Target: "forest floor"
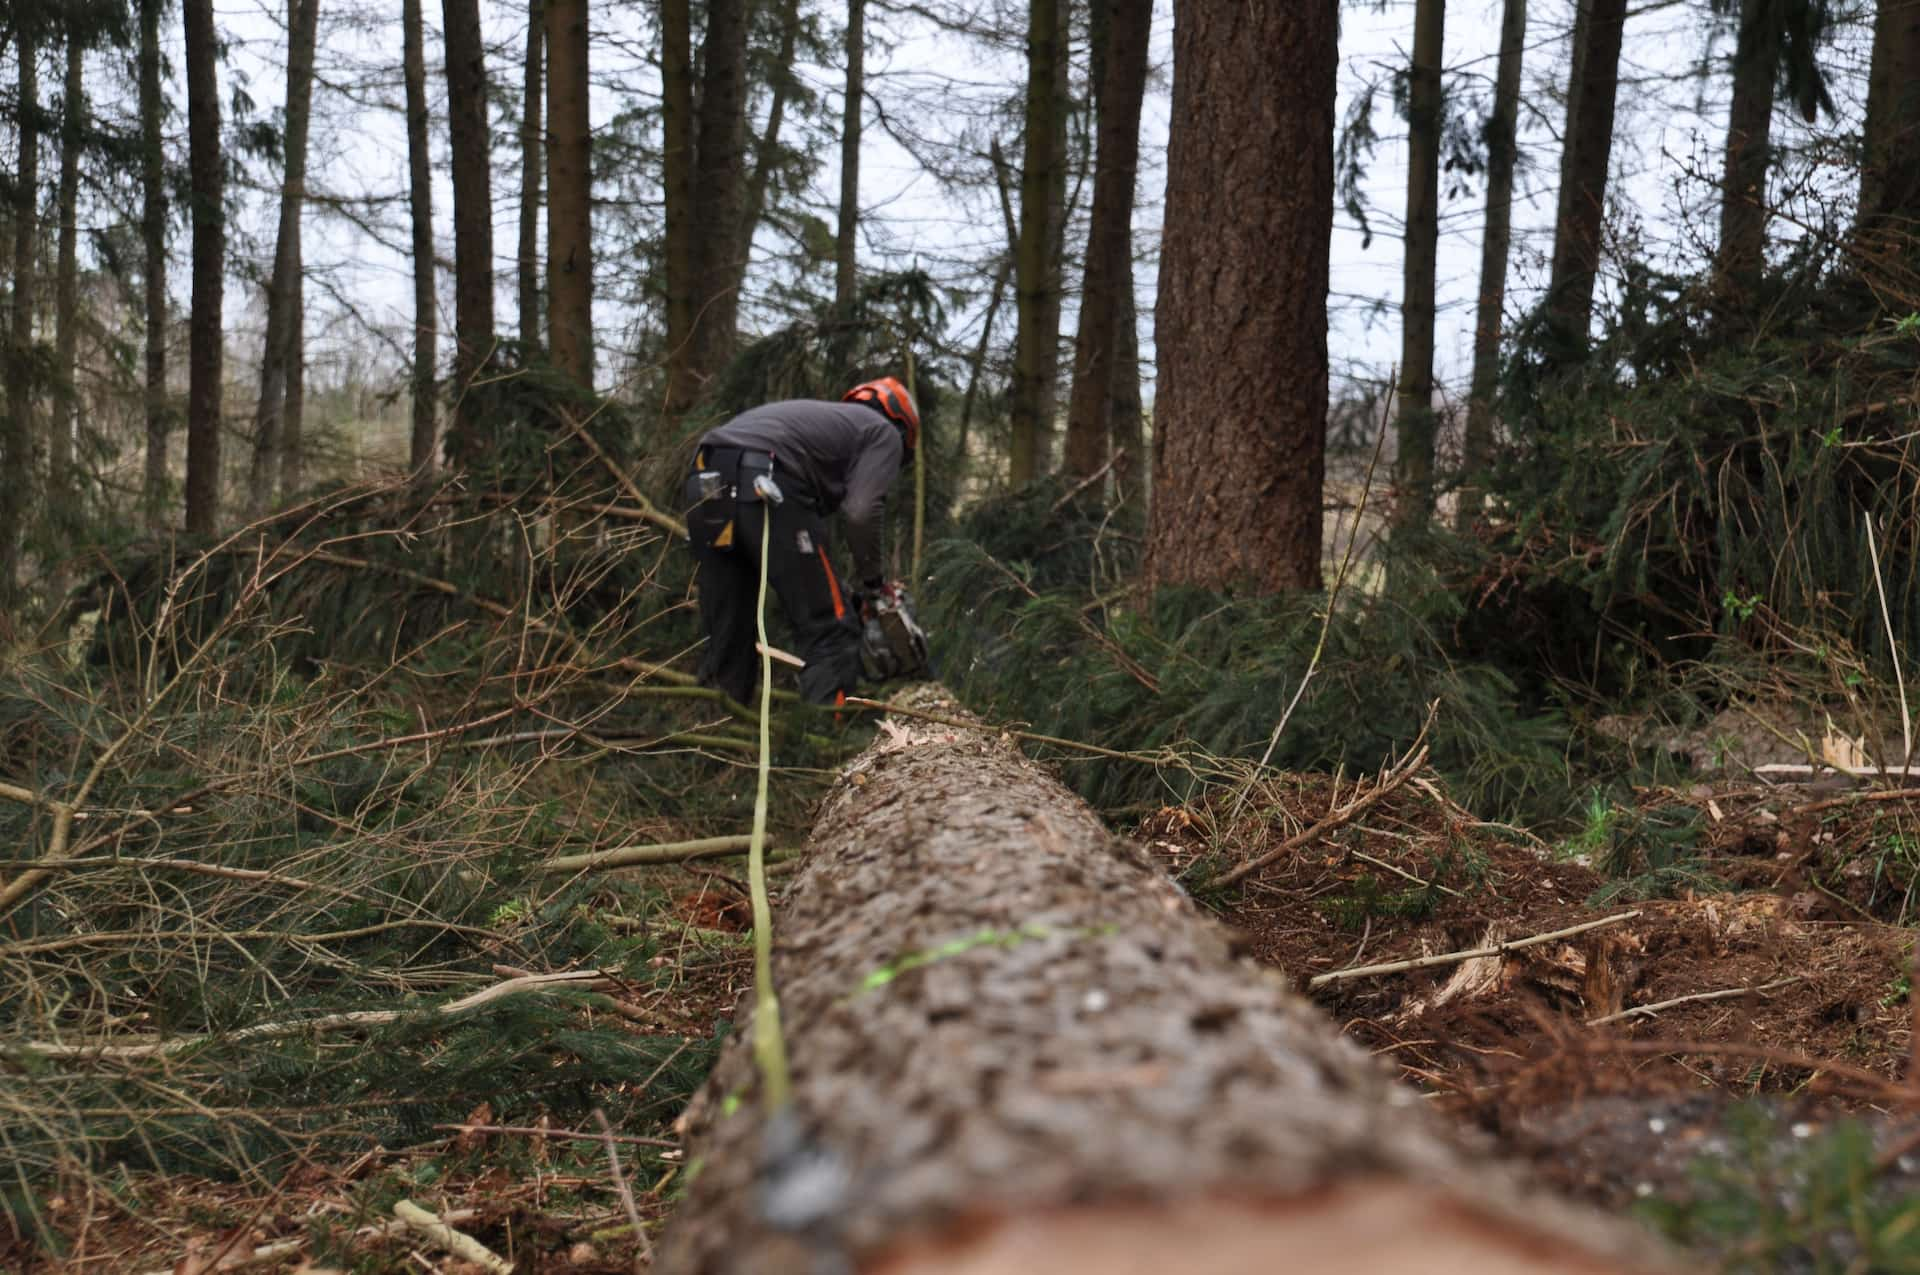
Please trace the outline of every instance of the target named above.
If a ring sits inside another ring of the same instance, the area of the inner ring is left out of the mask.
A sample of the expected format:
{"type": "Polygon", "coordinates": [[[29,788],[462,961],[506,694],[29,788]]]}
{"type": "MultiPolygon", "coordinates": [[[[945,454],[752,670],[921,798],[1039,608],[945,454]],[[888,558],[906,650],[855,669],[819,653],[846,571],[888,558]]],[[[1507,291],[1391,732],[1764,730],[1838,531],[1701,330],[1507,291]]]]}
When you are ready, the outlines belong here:
{"type": "MultiPolygon", "coordinates": [[[[1248,954],[1305,989],[1357,1043],[1390,1061],[1483,1148],[1531,1162],[1544,1182],[1612,1209],[1688,1196],[1702,1158],[1724,1158],[1762,1122],[1762,1140],[1803,1140],[1840,1114],[1868,1120],[1884,1181],[1898,1189],[1920,1185],[1920,1142],[1898,1086],[1913,1051],[1913,923],[1920,914],[1920,789],[1830,792],[1736,780],[1636,792],[1629,803],[1595,805],[1584,828],[1557,845],[1476,818],[1419,775],[1351,822],[1281,857],[1230,894],[1206,888],[1207,876],[1299,834],[1354,791],[1318,774],[1277,782],[1278,803],[1264,812],[1169,806],[1142,821],[1140,839],[1240,936],[1248,954]],[[1309,985],[1314,976],[1510,943],[1613,918],[1624,918],[1522,949],[1309,985]]],[[[483,1271],[390,1224],[394,1202],[409,1198],[443,1211],[521,1271],[632,1271],[644,1257],[628,1218],[658,1229],[681,1185],[671,1112],[609,1144],[593,1129],[495,1132],[484,1108],[437,1142],[300,1168],[270,1189],[162,1176],[80,1181],[53,1205],[56,1223],[74,1241],[64,1261],[0,1257],[0,1270],[133,1271],[194,1275],[217,1270],[483,1271]]],[[[628,1015],[631,1031],[693,1039],[711,1035],[751,979],[738,870],[689,865],[649,871],[671,904],[653,919],[660,955],[680,976],[628,1015]]]]}

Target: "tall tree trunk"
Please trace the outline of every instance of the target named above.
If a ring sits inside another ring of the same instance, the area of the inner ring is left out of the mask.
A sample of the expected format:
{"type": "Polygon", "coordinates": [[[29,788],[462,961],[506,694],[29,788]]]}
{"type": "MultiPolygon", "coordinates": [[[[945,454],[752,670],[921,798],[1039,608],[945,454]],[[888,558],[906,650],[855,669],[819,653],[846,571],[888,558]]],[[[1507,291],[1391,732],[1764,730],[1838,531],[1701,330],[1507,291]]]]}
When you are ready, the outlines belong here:
{"type": "Polygon", "coordinates": [[[284,172],[274,262],[268,286],[259,396],[256,406],[249,488],[249,514],[258,518],[270,503],[283,473],[283,427],[288,363],[294,355],[291,338],[295,322],[295,278],[302,255],[300,246],[319,0],[289,0],[289,25],[284,172]]]}
{"type": "Polygon", "coordinates": [[[859,217],[859,181],[861,132],[864,108],[865,0],[848,0],[845,52],[846,56],[845,96],[841,148],[841,175],[836,246],[835,305],[844,313],[851,308],[857,288],[857,237],[859,217]]]}
{"type": "Polygon", "coordinates": [[[1172,122],[1157,313],[1158,375],[1148,565],[1153,582],[1276,591],[1318,589],[1321,582],[1322,497],[1328,378],[1327,329],[1328,254],[1331,235],[1337,0],[1302,0],[1286,5],[1210,5],[1201,0],[1175,0],[1172,122]]]}
{"type": "Polygon", "coordinates": [[[1592,317],[1595,287],[1601,252],[1605,204],[1626,0],[1578,0],[1554,245],[1545,313],[1557,346],[1556,357],[1569,360],[1585,349],[1592,317]]]}
{"type": "Polygon", "coordinates": [[[744,210],[745,110],[747,99],[747,0],[710,0],[708,5],[693,182],[695,216],[693,360],[696,374],[702,386],[722,371],[734,352],[738,308],[736,259],[744,210]]]}
{"type": "Polygon", "coordinates": [[[697,399],[702,385],[696,371],[693,331],[696,314],[695,290],[696,259],[694,187],[694,71],[692,57],[690,0],[662,0],[662,156],[665,299],[665,412],[676,419],[697,399]]]}
{"type": "Polygon", "coordinates": [[[1494,401],[1497,389],[1507,269],[1510,248],[1519,94],[1527,18],[1527,0],[1504,0],[1493,111],[1485,131],[1488,151],[1488,189],[1468,412],[1463,441],[1464,479],[1460,491],[1456,525],[1463,532],[1469,529],[1481,510],[1483,497],[1479,482],[1493,455],[1494,401]]]}
{"type": "Polygon", "coordinates": [[[431,157],[429,144],[422,0],[403,0],[403,56],[407,116],[414,308],[410,468],[422,481],[433,468],[436,436],[435,378],[438,324],[435,247],[433,230],[431,157]]]}
{"type": "Polygon", "coordinates": [[[542,0],[528,0],[521,145],[522,169],[517,266],[519,340],[530,351],[541,347],[540,264],[538,254],[538,231],[541,194],[543,133],[542,128],[543,57],[550,32],[542,0]]]}
{"type": "Polygon", "coordinates": [[[1140,508],[1146,497],[1145,477],[1150,468],[1146,450],[1144,409],[1142,401],[1137,316],[1132,257],[1130,250],[1124,264],[1125,273],[1118,291],[1118,314],[1114,347],[1115,366],[1111,375],[1112,395],[1110,446],[1113,458],[1113,478],[1116,503],[1140,508]]]}
{"type": "Polygon", "coordinates": [[[163,113],[160,72],[159,19],[164,0],[139,0],[139,109],[141,124],[142,235],[144,259],[145,324],[144,391],[145,456],[142,492],[143,519],[151,529],[163,524],[168,476],[168,442],[172,424],[167,392],[166,359],[168,315],[166,238],[168,213],[162,133],[163,113]]]}
{"type": "Polygon", "coordinates": [[[1434,384],[1435,289],[1438,237],[1438,180],[1441,139],[1444,0],[1417,0],[1408,100],[1409,154],[1402,306],[1403,337],[1396,421],[1397,449],[1397,520],[1402,527],[1424,527],[1432,516],[1435,441],[1434,384]]]}
{"type": "Polygon", "coordinates": [[[443,0],[453,198],[455,289],[455,411],[448,451],[470,460],[481,445],[469,403],[471,388],[479,372],[491,362],[495,337],[493,285],[493,237],[486,71],[477,0],[443,0]]]}
{"type": "Polygon", "coordinates": [[[1137,376],[1137,368],[1121,368],[1121,324],[1133,316],[1122,295],[1132,287],[1132,215],[1135,193],[1140,113],[1146,80],[1152,0],[1094,0],[1094,53],[1089,62],[1098,70],[1096,102],[1097,144],[1093,196],[1063,464],[1067,474],[1085,477],[1107,464],[1116,422],[1116,381],[1123,376],[1137,376]]]}
{"type": "Polygon", "coordinates": [[[20,22],[13,35],[18,66],[17,99],[17,171],[13,213],[12,292],[7,339],[5,421],[0,423],[0,612],[14,613],[21,553],[34,489],[33,389],[33,315],[37,289],[34,269],[38,235],[38,48],[32,23],[20,22]]]}
{"type": "Polygon", "coordinates": [[[1010,408],[1012,430],[1009,479],[1016,488],[1041,475],[1054,405],[1046,391],[1056,377],[1050,368],[1057,363],[1058,330],[1046,326],[1046,315],[1059,312],[1049,305],[1049,284],[1059,276],[1053,256],[1056,170],[1065,159],[1058,149],[1061,115],[1068,107],[1057,94],[1057,64],[1065,55],[1060,46],[1061,0],[1033,0],[1029,8],[1027,83],[1024,121],[1025,149],[1020,185],[1020,232],[1015,264],[1017,330],[1010,408]]]}
{"type": "Polygon", "coordinates": [[[1765,199],[1776,76],[1782,33],[1782,0],[1743,0],[1733,70],[1732,98],[1726,144],[1717,268],[1724,301],[1735,310],[1752,295],[1763,268],[1767,211],[1765,199]]]}
{"type": "Polygon", "coordinates": [[[221,419],[223,388],[223,302],[225,255],[224,183],[216,61],[218,35],[210,0],[184,0],[185,54],[187,63],[192,243],[192,290],[190,324],[186,509],[185,526],[190,533],[210,536],[218,525],[221,478],[221,419]]]}
{"type": "Polygon", "coordinates": [[[771,95],[767,125],[755,148],[756,159],[746,187],[745,206],[736,253],[736,267],[733,285],[737,290],[744,281],[756,232],[763,217],[773,173],[779,164],[780,140],[786,110],[795,84],[794,67],[800,23],[798,0],[783,0],[780,16],[780,43],[770,75],[771,95]]]}
{"type": "MultiPolygon", "coordinates": [[[[1071,20],[1074,9],[1073,0],[1059,0],[1056,13],[1057,27],[1051,100],[1058,105],[1052,113],[1054,136],[1051,150],[1055,158],[1048,184],[1046,275],[1041,297],[1038,328],[1046,337],[1037,393],[1039,429],[1036,450],[1041,473],[1052,470],[1060,404],[1062,367],[1060,335],[1065,293],[1066,238],[1070,213],[1069,175],[1071,171],[1088,172],[1092,167],[1091,122],[1080,138],[1083,144],[1076,153],[1069,151],[1069,126],[1074,117],[1071,76],[1071,20]]],[[[1077,197],[1079,186],[1075,183],[1072,193],[1077,197]]]]}
{"type": "Polygon", "coordinates": [[[74,496],[73,447],[78,405],[77,362],[78,311],[77,212],[80,146],[86,110],[84,87],[84,44],[71,32],[67,39],[57,206],[59,222],[55,290],[55,354],[56,382],[53,412],[49,424],[49,506],[56,512],[53,521],[62,549],[53,566],[51,594],[57,599],[66,593],[65,549],[74,496]]]}
{"type": "Polygon", "coordinates": [[[548,185],[549,341],[555,366],[589,390],[595,373],[592,320],[591,145],[589,110],[589,36],[587,0],[546,0],[549,118],[548,185]]]}
{"type": "MultiPolygon", "coordinates": [[[[1856,228],[1871,240],[1885,231],[1899,237],[1911,236],[1920,220],[1920,0],[1878,0],[1875,6],[1874,30],[1863,140],[1863,157],[1856,228]]],[[[1909,254],[1911,249],[1895,243],[1894,249],[1909,254]]]]}
{"type": "Polygon", "coordinates": [[[291,299],[281,429],[279,489],[282,500],[291,499],[301,491],[306,482],[306,455],[304,425],[304,396],[306,359],[305,332],[303,241],[296,237],[290,284],[291,299]]]}
{"type": "MultiPolygon", "coordinates": [[[[742,1003],[718,1065],[690,1109],[687,1159],[703,1165],[673,1217],[659,1263],[665,1275],[853,1270],[904,1275],[1100,1275],[1120,1271],[1310,1271],[1330,1275],[1512,1275],[1549,1269],[1579,1275],[1652,1269],[1651,1245],[1636,1229],[1518,1189],[1511,1176],[1461,1151],[1440,1121],[1313,1005],[1237,958],[1226,931],[1183,896],[1138,845],[1118,841],[1088,806],[990,731],[904,723],[850,766],[862,783],[840,785],[816,819],[802,873],[774,918],[772,967],[794,1080],[790,1103],[776,1110],[754,1067],[752,993],[742,1003]]],[[[956,713],[935,687],[910,702],[956,713]]]]}

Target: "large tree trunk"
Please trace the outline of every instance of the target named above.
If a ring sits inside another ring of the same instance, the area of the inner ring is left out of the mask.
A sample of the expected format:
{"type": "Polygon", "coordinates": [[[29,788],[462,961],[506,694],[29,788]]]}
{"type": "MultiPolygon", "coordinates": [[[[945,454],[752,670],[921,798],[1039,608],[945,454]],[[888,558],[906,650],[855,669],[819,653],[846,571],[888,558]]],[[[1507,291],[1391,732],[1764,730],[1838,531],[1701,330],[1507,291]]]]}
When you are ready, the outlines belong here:
{"type": "Polygon", "coordinates": [[[773,175],[780,164],[780,139],[787,107],[796,85],[794,70],[797,40],[801,24],[798,0],[784,0],[778,16],[780,27],[780,43],[769,76],[771,94],[767,124],[755,148],[756,160],[746,186],[745,205],[736,252],[736,264],[733,285],[737,291],[744,281],[756,232],[763,218],[773,175]]]}
{"type": "Polygon", "coordinates": [[[1149,571],[1154,582],[1277,591],[1320,587],[1325,427],[1328,384],[1327,323],[1328,257],[1332,219],[1337,0],[1303,0],[1287,5],[1216,5],[1180,0],[1175,7],[1173,92],[1164,237],[1156,318],[1158,357],[1149,571]]]}
{"type": "Polygon", "coordinates": [[[540,347],[541,317],[538,236],[544,134],[542,129],[543,57],[548,34],[544,0],[528,0],[521,139],[522,160],[517,259],[517,298],[520,342],[530,351],[540,347]]]}
{"type": "Polygon", "coordinates": [[[745,110],[747,98],[747,0],[710,0],[703,46],[701,92],[697,110],[698,133],[693,174],[693,283],[694,311],[691,341],[695,393],[721,372],[733,355],[739,298],[735,268],[745,201],[745,110]]]}
{"type": "Polygon", "coordinates": [[[1463,441],[1463,473],[1456,522],[1462,532],[1470,528],[1482,508],[1483,494],[1479,484],[1492,457],[1494,420],[1510,241],[1520,83],[1527,19],[1527,0],[1505,0],[1493,108],[1485,133],[1488,150],[1488,189],[1468,412],[1463,441]]]}
{"type": "Polygon", "coordinates": [[[851,308],[857,289],[857,237],[859,221],[859,180],[861,131],[864,107],[865,0],[848,0],[845,50],[846,58],[839,209],[835,253],[835,304],[843,313],[851,308]]]}
{"type": "Polygon", "coordinates": [[[145,460],[142,489],[143,517],[149,528],[163,524],[168,476],[168,443],[171,426],[166,374],[166,345],[168,312],[166,239],[168,214],[162,133],[163,109],[160,74],[159,19],[164,0],[139,0],[138,98],[141,123],[141,158],[143,273],[145,311],[144,390],[145,460]]]}
{"type": "Polygon", "coordinates": [[[287,353],[281,428],[279,491],[283,500],[292,498],[304,487],[306,479],[306,454],[304,429],[305,343],[304,270],[303,241],[297,238],[295,242],[291,283],[291,314],[287,336],[287,353]]]}
{"type": "Polygon", "coordinates": [[[469,404],[470,390],[479,372],[492,360],[494,341],[493,211],[490,190],[490,143],[484,51],[477,0],[443,0],[453,197],[456,343],[454,359],[455,413],[448,452],[466,457],[478,442],[469,404]]]}
{"type": "Polygon", "coordinates": [[[249,513],[258,517],[270,503],[283,470],[284,420],[288,363],[298,355],[292,344],[296,292],[295,279],[301,257],[300,244],[319,0],[289,0],[289,22],[284,170],[274,262],[267,291],[266,320],[258,400],[256,406],[249,488],[249,513]]]}
{"type": "Polygon", "coordinates": [[[1089,476],[1107,463],[1115,435],[1118,378],[1137,375],[1137,368],[1121,366],[1122,325],[1134,315],[1125,295],[1132,289],[1132,221],[1138,153],[1139,121],[1148,64],[1148,43],[1152,13],[1152,0],[1095,0],[1091,64],[1097,71],[1097,142],[1093,197],[1064,452],[1064,469],[1070,475],[1089,476]]]}
{"type": "Polygon", "coordinates": [[[189,532],[210,536],[218,524],[221,475],[221,413],[223,390],[223,306],[225,241],[224,178],[216,65],[217,30],[210,0],[184,0],[185,54],[187,62],[192,243],[192,287],[190,321],[187,461],[185,526],[189,532]]]}
{"type": "Polygon", "coordinates": [[[1572,359],[1586,349],[1602,245],[1605,204],[1626,0],[1578,0],[1553,255],[1544,312],[1555,339],[1557,359],[1572,359]]]}
{"type": "Polygon", "coordinates": [[[1868,237],[1869,247],[1879,250],[1870,240],[1882,232],[1911,237],[1920,218],[1920,0],[1880,0],[1875,6],[1874,31],[1863,141],[1863,156],[1856,229],[1868,237]]]}
{"type": "Polygon", "coordinates": [[[665,298],[664,407],[669,418],[677,418],[697,399],[702,386],[696,370],[693,336],[695,317],[696,229],[694,195],[695,132],[690,0],[661,0],[662,73],[662,179],[665,298]]]}
{"type": "Polygon", "coordinates": [[[546,0],[549,120],[548,181],[549,219],[548,246],[549,344],[555,366],[587,390],[593,386],[594,360],[592,317],[591,167],[589,101],[589,23],[587,0],[546,0]]]}
{"type": "Polygon", "coordinates": [[[1774,94],[1783,19],[1781,0],[1743,0],[1733,69],[1732,98],[1725,149],[1718,268],[1722,295],[1730,311],[1737,311],[1750,297],[1763,268],[1767,211],[1765,200],[1774,94]]]}
{"type": "Polygon", "coordinates": [[[56,393],[49,428],[49,495],[64,520],[67,515],[73,483],[74,433],[78,415],[77,353],[78,317],[77,215],[81,139],[87,109],[84,88],[84,43],[71,33],[67,39],[61,142],[61,161],[57,188],[58,232],[55,293],[55,343],[56,393]]]}
{"type": "Polygon", "coordinates": [[[1009,480],[1016,488],[1043,473],[1054,405],[1049,389],[1057,379],[1052,367],[1058,361],[1057,299],[1049,306],[1049,289],[1060,275],[1053,251],[1056,171],[1065,159],[1060,147],[1060,119],[1068,105],[1057,93],[1059,62],[1066,56],[1061,44],[1061,0],[1033,0],[1029,9],[1027,85],[1024,123],[1025,147],[1020,179],[1019,238],[1015,261],[1016,328],[1015,357],[1010,397],[1011,435],[1009,480]],[[1051,328],[1047,323],[1049,313],[1056,318],[1051,328]]]}
{"type": "MultiPolygon", "coordinates": [[[[903,720],[857,759],[816,820],[803,872],[774,918],[774,969],[793,1080],[791,1105],[772,1113],[752,1062],[749,996],[714,1073],[689,1114],[688,1162],[702,1165],[672,1221],[660,1267],[672,1275],[831,1270],[911,1275],[1178,1271],[1222,1275],[1282,1270],[1497,1275],[1644,1270],[1639,1236],[1519,1189],[1509,1176],[1455,1151],[1415,1097],[1281,980],[1235,957],[1227,931],[1199,911],[1136,844],[1116,839],[1086,805],[993,733],[903,720]]],[[[913,704],[956,712],[928,687],[911,694],[913,704]]]]}
{"type": "Polygon", "coordinates": [[[1145,479],[1149,471],[1145,434],[1145,414],[1142,400],[1136,302],[1132,259],[1129,251],[1118,297],[1119,314],[1116,322],[1115,367],[1111,375],[1112,397],[1110,437],[1115,502],[1140,508],[1147,495],[1145,479]]]}
{"type": "Polygon", "coordinates": [[[432,470],[436,438],[435,378],[438,322],[436,290],[436,264],[432,212],[432,179],[429,143],[422,0],[403,0],[403,56],[407,116],[414,308],[410,465],[412,472],[423,480],[432,470]]]}
{"type": "Polygon", "coordinates": [[[1435,442],[1434,383],[1435,289],[1438,237],[1438,186],[1442,114],[1442,67],[1445,0],[1417,0],[1408,95],[1408,173],[1402,307],[1403,337],[1396,418],[1397,522],[1404,527],[1424,527],[1432,515],[1435,442]]]}
{"type": "Polygon", "coordinates": [[[17,158],[11,274],[12,295],[7,335],[5,417],[0,423],[0,611],[12,614],[17,587],[20,557],[34,483],[32,365],[35,255],[38,235],[38,112],[37,51],[32,24],[21,23],[15,33],[15,52],[18,64],[17,101],[17,158]]]}

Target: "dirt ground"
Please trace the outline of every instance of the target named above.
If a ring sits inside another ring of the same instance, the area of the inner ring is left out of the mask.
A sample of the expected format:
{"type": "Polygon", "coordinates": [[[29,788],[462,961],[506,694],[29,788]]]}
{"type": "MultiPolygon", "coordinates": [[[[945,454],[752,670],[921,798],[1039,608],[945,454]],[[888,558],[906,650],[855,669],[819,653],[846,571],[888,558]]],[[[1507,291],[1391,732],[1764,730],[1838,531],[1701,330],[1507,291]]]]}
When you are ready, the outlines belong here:
{"type": "Polygon", "coordinates": [[[1139,829],[1156,854],[1243,934],[1249,953],[1302,983],[1346,969],[1496,946],[1615,917],[1615,922],[1501,954],[1325,983],[1309,992],[1354,1039],[1382,1056],[1492,1148],[1531,1160],[1546,1181],[1607,1206],[1686,1191],[1695,1162],[1722,1150],[1734,1101],[1758,1098],[1787,1138],[1804,1138],[1840,1114],[1867,1118],[1896,1178],[1914,1171],[1911,1095],[1900,1087],[1914,1043],[1910,989],[1920,856],[1920,793],[1725,784],[1639,791],[1631,809],[1597,812],[1579,837],[1557,847],[1473,818],[1429,783],[1407,783],[1353,823],[1274,862],[1232,897],[1208,898],[1208,870],[1243,861],[1321,819],[1337,801],[1325,776],[1291,780],[1270,816],[1233,823],[1214,811],[1166,808],[1139,829]]]}

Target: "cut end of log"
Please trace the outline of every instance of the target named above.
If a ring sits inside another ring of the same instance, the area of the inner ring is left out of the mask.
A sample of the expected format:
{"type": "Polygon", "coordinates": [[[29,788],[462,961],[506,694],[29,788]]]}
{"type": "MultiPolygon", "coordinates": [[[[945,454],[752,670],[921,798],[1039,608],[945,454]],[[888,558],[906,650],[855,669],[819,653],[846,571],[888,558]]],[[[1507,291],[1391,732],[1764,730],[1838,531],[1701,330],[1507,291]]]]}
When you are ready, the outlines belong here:
{"type": "Polygon", "coordinates": [[[1142,1206],[1105,1205],[979,1220],[952,1236],[899,1250],[864,1268],[863,1275],[1125,1275],[1155,1275],[1175,1269],[1185,1275],[1265,1275],[1279,1269],[1311,1271],[1319,1275],[1531,1275],[1548,1271],[1579,1275],[1639,1275],[1657,1268],[1591,1258],[1574,1249],[1564,1231],[1550,1236],[1519,1231],[1510,1220],[1475,1213],[1449,1197],[1395,1180],[1348,1182],[1283,1202],[1205,1198],[1142,1206]]]}

